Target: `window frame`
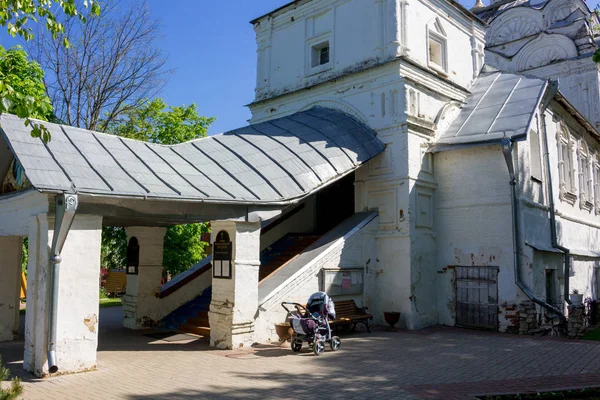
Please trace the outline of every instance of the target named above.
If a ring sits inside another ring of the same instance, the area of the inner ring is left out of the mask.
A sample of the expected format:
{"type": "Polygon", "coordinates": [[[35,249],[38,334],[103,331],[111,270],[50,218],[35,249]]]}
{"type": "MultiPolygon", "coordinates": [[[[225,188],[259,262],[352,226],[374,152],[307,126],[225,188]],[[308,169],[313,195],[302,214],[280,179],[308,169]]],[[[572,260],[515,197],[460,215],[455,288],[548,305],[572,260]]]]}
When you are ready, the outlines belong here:
{"type": "Polygon", "coordinates": [[[306,41],[306,77],[308,77],[328,71],[334,68],[334,50],[333,35],[331,31],[329,31],[311,38],[306,41]],[[329,55],[328,62],[324,64],[320,64],[321,49],[328,46],[329,50],[329,55]],[[314,63],[316,57],[317,64],[314,63]]]}
{"type": "Polygon", "coordinates": [[[540,137],[538,131],[534,129],[531,129],[530,132],[530,172],[532,178],[542,183],[543,179],[542,152],[540,137]]]}
{"type": "Polygon", "coordinates": [[[557,139],[559,162],[558,160],[560,187],[560,199],[574,205],[577,198],[577,190],[575,178],[575,172],[576,174],[573,152],[573,148],[575,144],[575,140],[564,123],[559,123],[557,139]],[[567,158],[565,161],[565,155],[566,154],[567,158]]]}
{"type": "Polygon", "coordinates": [[[600,154],[597,154],[593,163],[593,172],[592,170],[593,178],[594,193],[595,207],[596,215],[600,215],[600,154]]]}
{"type": "Polygon", "coordinates": [[[436,71],[447,75],[448,67],[448,57],[447,40],[445,36],[431,29],[428,29],[427,42],[427,56],[428,66],[436,71]],[[441,64],[436,62],[432,60],[431,53],[431,42],[434,41],[438,43],[440,48],[440,54],[441,64]]]}
{"type": "Polygon", "coordinates": [[[579,184],[580,188],[580,208],[590,211],[594,208],[593,199],[593,190],[591,164],[592,154],[590,153],[590,149],[584,139],[581,139],[578,149],[579,184]]]}

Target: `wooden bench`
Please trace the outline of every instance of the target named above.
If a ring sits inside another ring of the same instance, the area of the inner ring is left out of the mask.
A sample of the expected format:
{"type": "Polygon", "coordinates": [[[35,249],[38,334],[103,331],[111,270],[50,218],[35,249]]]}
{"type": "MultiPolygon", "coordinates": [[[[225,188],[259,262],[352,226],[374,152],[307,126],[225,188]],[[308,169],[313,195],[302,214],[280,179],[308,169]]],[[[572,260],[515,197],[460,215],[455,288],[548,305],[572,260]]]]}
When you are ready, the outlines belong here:
{"type": "Polygon", "coordinates": [[[126,272],[110,271],[106,277],[106,281],[104,285],[105,292],[108,294],[112,294],[114,295],[126,292],[127,277],[126,272]]]}
{"type": "Polygon", "coordinates": [[[336,319],[330,322],[330,326],[352,325],[351,331],[355,330],[357,324],[361,323],[366,327],[368,332],[371,332],[369,324],[369,320],[373,319],[372,315],[366,312],[366,308],[361,308],[357,306],[354,300],[344,300],[335,302],[336,319]]]}

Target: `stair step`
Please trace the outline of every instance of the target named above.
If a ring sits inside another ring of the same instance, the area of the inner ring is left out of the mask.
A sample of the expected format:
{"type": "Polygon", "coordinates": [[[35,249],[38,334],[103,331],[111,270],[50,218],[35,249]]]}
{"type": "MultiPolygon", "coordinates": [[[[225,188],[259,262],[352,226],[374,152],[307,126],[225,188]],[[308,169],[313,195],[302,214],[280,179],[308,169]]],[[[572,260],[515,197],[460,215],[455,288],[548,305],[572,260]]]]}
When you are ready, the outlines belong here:
{"type": "Polygon", "coordinates": [[[179,327],[180,331],[184,333],[191,333],[207,337],[210,337],[210,328],[206,327],[202,327],[189,324],[184,324],[179,327]]]}

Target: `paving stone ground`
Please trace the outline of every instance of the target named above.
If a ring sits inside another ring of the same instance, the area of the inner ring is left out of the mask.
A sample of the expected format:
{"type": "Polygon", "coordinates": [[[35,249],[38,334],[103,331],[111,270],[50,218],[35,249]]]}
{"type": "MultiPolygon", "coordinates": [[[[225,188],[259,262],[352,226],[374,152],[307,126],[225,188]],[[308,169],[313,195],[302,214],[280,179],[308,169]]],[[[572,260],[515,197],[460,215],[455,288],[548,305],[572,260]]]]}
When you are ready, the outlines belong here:
{"type": "Polygon", "coordinates": [[[150,332],[133,332],[119,328],[123,312],[118,308],[100,310],[100,339],[97,371],[42,380],[36,379],[22,371],[23,342],[0,343],[0,353],[10,368],[24,380],[24,399],[121,399],[138,400],[155,399],[176,400],[199,399],[269,399],[286,398],[303,399],[326,398],[361,399],[431,399],[458,400],[473,399],[472,395],[600,386],[600,342],[533,338],[448,328],[435,328],[414,332],[388,332],[383,329],[343,336],[342,350],[335,353],[329,351],[319,358],[306,351],[296,355],[286,346],[265,345],[246,350],[222,351],[210,349],[205,340],[181,335],[163,340],[145,336],[150,332]]]}

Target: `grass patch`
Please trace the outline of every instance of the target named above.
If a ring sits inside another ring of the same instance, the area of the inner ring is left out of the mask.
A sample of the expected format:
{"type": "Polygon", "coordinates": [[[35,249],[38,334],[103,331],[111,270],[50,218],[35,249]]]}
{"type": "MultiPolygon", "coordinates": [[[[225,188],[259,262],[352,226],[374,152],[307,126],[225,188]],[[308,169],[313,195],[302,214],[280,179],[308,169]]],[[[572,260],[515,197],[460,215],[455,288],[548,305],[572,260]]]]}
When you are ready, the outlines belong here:
{"type": "Polygon", "coordinates": [[[106,299],[101,299],[99,304],[100,308],[113,307],[120,306],[122,305],[121,298],[104,298],[106,299]]]}
{"type": "Polygon", "coordinates": [[[600,328],[598,329],[596,329],[587,333],[583,336],[583,339],[592,340],[600,340],[600,328]]]}
{"type": "MultiPolygon", "coordinates": [[[[122,299],[120,298],[101,298],[99,304],[100,308],[114,307],[121,306],[122,304],[122,299]]],[[[20,315],[24,315],[26,310],[25,309],[21,309],[20,311],[20,315]]]]}
{"type": "Polygon", "coordinates": [[[600,400],[600,388],[587,388],[585,389],[578,389],[559,391],[532,393],[528,393],[508,395],[503,395],[481,396],[476,398],[483,400],[549,400],[554,399],[577,400],[581,399],[594,400],[600,400]]]}

